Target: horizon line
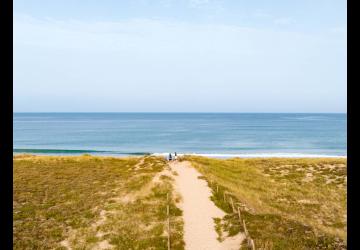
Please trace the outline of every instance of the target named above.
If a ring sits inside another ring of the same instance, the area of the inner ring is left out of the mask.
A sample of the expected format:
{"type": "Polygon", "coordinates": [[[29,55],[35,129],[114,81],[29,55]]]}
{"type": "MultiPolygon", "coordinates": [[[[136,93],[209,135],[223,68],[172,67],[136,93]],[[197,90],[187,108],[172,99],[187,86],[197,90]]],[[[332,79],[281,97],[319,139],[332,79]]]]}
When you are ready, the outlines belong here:
{"type": "Polygon", "coordinates": [[[75,113],[128,113],[138,113],[145,114],[143,113],[154,114],[160,114],[158,113],[171,114],[175,113],[182,114],[247,114],[300,114],[347,114],[347,112],[265,112],[256,112],[246,111],[242,112],[238,111],[218,111],[214,112],[210,111],[13,111],[13,115],[15,113],[75,113]]]}

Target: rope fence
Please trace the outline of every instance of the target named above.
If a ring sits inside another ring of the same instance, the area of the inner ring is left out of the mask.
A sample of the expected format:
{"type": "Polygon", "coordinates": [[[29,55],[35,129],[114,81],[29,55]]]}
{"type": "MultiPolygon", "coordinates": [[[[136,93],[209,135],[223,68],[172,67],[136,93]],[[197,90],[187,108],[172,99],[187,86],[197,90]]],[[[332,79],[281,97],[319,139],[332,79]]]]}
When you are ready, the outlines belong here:
{"type": "MultiPolygon", "coordinates": [[[[232,210],[232,212],[238,215],[238,220],[239,218],[240,225],[242,225],[244,229],[244,233],[246,238],[247,245],[251,250],[255,250],[255,243],[253,239],[251,237],[247,229],[245,219],[242,219],[241,212],[243,210],[245,210],[245,205],[240,203],[235,203],[234,202],[232,196],[235,196],[230,193],[226,191],[223,191],[223,200],[229,204],[232,210]],[[229,197],[227,200],[227,196],[229,197]]],[[[219,194],[220,194],[219,189],[219,187],[216,183],[216,193],[219,194]]],[[[212,185],[212,182],[210,182],[210,185],[212,185]]]]}
{"type": "MultiPolygon", "coordinates": [[[[230,206],[234,214],[237,214],[239,221],[240,225],[242,225],[244,230],[244,232],[246,239],[247,245],[251,250],[255,250],[255,243],[253,239],[251,237],[247,229],[245,219],[243,219],[240,212],[245,210],[245,205],[240,203],[234,203],[234,201],[231,195],[233,195],[227,191],[223,191],[223,196],[224,202],[227,202],[230,206]],[[227,200],[227,196],[229,197],[227,200]]],[[[169,193],[167,193],[167,204],[166,208],[167,220],[167,249],[170,250],[171,248],[171,237],[170,218],[169,193]]],[[[219,194],[219,187],[216,183],[216,193],[219,194]]]]}

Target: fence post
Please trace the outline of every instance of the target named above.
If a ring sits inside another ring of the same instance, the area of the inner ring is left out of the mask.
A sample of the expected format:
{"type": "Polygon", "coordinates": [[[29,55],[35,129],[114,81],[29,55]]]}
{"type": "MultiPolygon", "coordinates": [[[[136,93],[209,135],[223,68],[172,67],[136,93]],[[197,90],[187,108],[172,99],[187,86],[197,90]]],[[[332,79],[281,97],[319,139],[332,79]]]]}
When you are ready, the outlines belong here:
{"type": "Polygon", "coordinates": [[[252,244],[252,240],[250,236],[248,236],[247,239],[247,243],[249,248],[253,249],[252,244]]]}
{"type": "Polygon", "coordinates": [[[232,197],[230,195],[230,199],[233,212],[236,212],[233,201],[232,197]]]}
{"type": "Polygon", "coordinates": [[[168,228],[168,250],[170,250],[170,245],[171,247],[170,242],[170,221],[169,206],[169,195],[167,192],[167,222],[168,226],[167,224],[168,228]]]}
{"type": "Polygon", "coordinates": [[[255,244],[253,239],[250,239],[251,249],[254,250],[255,250],[255,244]]]}
{"type": "Polygon", "coordinates": [[[248,238],[248,232],[246,226],[245,220],[243,220],[243,225],[246,238],[247,236],[248,238]]]}
{"type": "Polygon", "coordinates": [[[240,209],[241,208],[237,207],[238,215],[240,223],[241,223],[241,214],[240,209]]]}

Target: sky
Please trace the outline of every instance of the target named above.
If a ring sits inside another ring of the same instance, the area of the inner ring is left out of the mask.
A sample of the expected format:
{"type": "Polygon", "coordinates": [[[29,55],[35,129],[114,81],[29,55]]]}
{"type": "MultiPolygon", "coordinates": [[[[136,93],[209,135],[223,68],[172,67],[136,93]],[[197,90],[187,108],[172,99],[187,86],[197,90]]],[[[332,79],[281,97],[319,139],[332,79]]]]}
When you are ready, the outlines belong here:
{"type": "Polygon", "coordinates": [[[345,0],[272,0],[247,1],[243,0],[107,0],[100,1],[59,0],[14,0],[14,112],[346,112],[347,93],[347,6],[345,0]]]}

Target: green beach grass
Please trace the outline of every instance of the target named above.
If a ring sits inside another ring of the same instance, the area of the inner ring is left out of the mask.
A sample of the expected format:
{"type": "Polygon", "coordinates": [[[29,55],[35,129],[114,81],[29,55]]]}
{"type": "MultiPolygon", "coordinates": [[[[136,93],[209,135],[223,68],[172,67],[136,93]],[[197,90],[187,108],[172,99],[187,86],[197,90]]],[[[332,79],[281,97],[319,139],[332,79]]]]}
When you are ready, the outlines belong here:
{"type": "MultiPolygon", "coordinates": [[[[16,155],[14,159],[14,191],[13,209],[14,249],[95,249],[167,249],[167,205],[170,205],[171,239],[171,249],[184,249],[182,212],[176,205],[180,198],[175,191],[172,177],[166,174],[170,169],[165,160],[158,157],[99,157],[87,155],[77,156],[50,156],[16,155]]],[[[346,169],[346,159],[291,159],[279,158],[239,159],[215,159],[191,156],[186,156],[179,159],[190,161],[208,182],[213,192],[212,201],[227,213],[226,217],[214,219],[219,241],[245,230],[227,199],[232,196],[234,203],[243,205],[241,216],[246,222],[247,228],[258,249],[346,249],[346,188],[347,184],[346,169]],[[224,192],[228,193],[224,202],[224,192]]]]}
{"type": "Polygon", "coordinates": [[[295,159],[275,158],[241,159],[237,158],[231,159],[213,159],[202,157],[186,156],[181,159],[190,161],[195,168],[204,175],[213,191],[212,201],[229,214],[225,218],[216,220],[216,226],[220,241],[224,232],[231,236],[244,230],[239,221],[237,214],[232,212],[232,208],[228,202],[224,202],[223,191],[230,193],[235,203],[246,205],[240,216],[246,221],[247,228],[257,248],[268,249],[346,249],[346,188],[347,184],[346,167],[346,159],[295,159]]]}
{"type": "Polygon", "coordinates": [[[13,180],[13,233],[14,249],[66,249],[70,247],[74,249],[167,249],[167,193],[169,197],[171,226],[171,249],[184,249],[182,212],[176,207],[171,178],[160,173],[168,167],[163,159],[154,157],[139,157],[119,158],[87,156],[45,156],[15,155],[14,159],[13,180]]]}

